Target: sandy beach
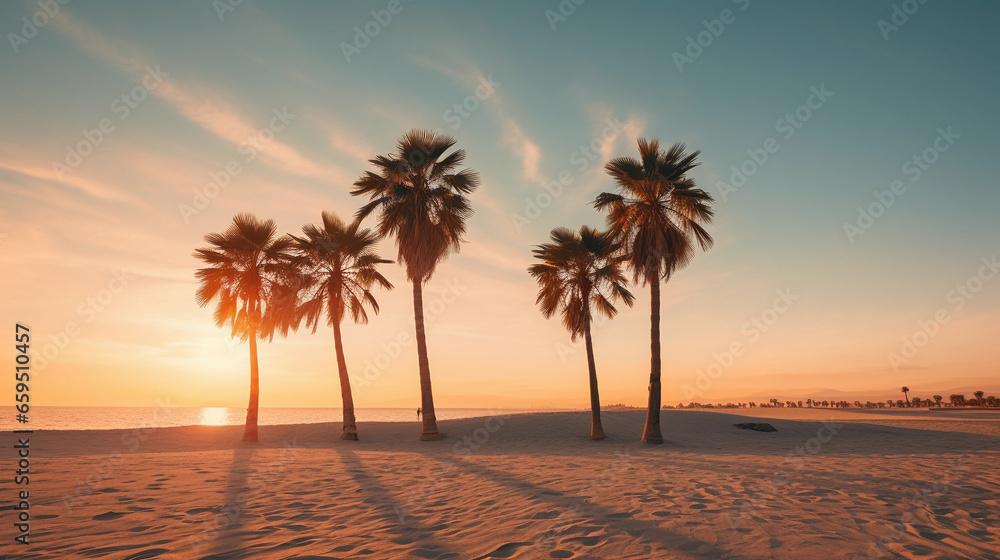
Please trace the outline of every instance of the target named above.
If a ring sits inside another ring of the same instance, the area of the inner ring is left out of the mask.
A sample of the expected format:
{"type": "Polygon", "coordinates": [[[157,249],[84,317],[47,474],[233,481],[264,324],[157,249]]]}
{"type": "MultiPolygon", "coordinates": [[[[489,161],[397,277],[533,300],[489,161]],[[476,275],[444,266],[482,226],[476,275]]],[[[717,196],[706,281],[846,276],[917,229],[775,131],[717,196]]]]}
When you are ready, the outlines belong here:
{"type": "MultiPolygon", "coordinates": [[[[588,440],[589,413],[542,413],[442,421],[445,440],[417,442],[418,423],[360,423],[361,442],[339,440],[337,423],[262,427],[259,445],[239,443],[243,427],[188,427],[132,430],[34,432],[31,441],[31,547],[3,546],[9,558],[213,558],[314,559],[381,558],[466,559],[516,558],[1000,558],[1000,414],[970,412],[797,410],[759,409],[732,411],[664,410],[665,445],[639,444],[643,411],[604,412],[608,440],[588,440]],[[770,433],[736,429],[732,423],[769,421],[779,431],[770,433]]],[[[6,496],[15,492],[11,476],[0,484],[6,496]]],[[[5,433],[2,440],[9,453],[15,441],[5,433]]]]}

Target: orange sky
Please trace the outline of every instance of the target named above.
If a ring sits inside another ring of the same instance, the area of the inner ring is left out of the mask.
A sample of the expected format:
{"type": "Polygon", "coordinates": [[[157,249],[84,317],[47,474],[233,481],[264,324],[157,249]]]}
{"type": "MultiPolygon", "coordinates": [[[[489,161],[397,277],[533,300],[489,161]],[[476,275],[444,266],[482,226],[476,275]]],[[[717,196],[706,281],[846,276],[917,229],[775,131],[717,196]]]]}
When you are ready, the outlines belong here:
{"type": "MultiPolygon", "coordinates": [[[[613,186],[600,167],[609,157],[635,154],[635,138],[644,134],[704,151],[693,178],[716,198],[715,246],[664,286],[662,316],[664,402],[823,396],[823,391],[897,398],[904,383],[919,397],[967,386],[1000,393],[994,347],[1000,316],[1000,279],[982,264],[996,256],[998,195],[992,168],[996,117],[975,111],[983,75],[954,68],[953,87],[921,86],[922,99],[886,103],[912,90],[903,79],[878,81],[915,58],[945,68],[933,45],[901,32],[889,47],[876,35],[865,48],[882,54],[855,64],[797,68],[788,48],[760,43],[760,34],[739,34],[679,74],[670,63],[655,72],[637,72],[630,43],[587,40],[596,25],[630,38],[629,22],[608,6],[581,12],[558,38],[541,20],[517,40],[518,22],[500,14],[490,23],[464,9],[414,8],[352,62],[341,57],[340,42],[368,17],[360,7],[315,6],[294,17],[248,5],[223,21],[173,5],[108,15],[107,8],[69,6],[20,51],[0,54],[5,74],[0,137],[0,252],[5,324],[26,323],[35,335],[32,402],[41,405],[152,405],[245,406],[248,388],[248,347],[230,340],[195,303],[194,249],[241,210],[276,219],[282,231],[294,233],[328,209],[346,218],[360,205],[347,191],[373,155],[391,152],[398,136],[416,126],[452,133],[484,181],[475,195],[467,245],[440,268],[425,290],[430,362],[438,407],[586,407],[586,355],[556,320],[545,321],[534,305],[530,249],[555,226],[603,225],[588,201],[613,186]],[[837,93],[788,139],[774,121],[808,103],[820,83],[837,93]],[[780,149],[735,192],[722,187],[768,136],[781,140],[780,149]],[[916,180],[907,170],[909,158],[940,144],[938,130],[952,126],[962,137],[916,180]],[[909,187],[858,237],[844,233],[897,179],[909,187]],[[738,77],[734,67],[773,73],[744,91],[725,85],[738,77]],[[923,323],[933,334],[904,362],[894,358],[923,323]],[[568,177],[554,203],[532,210],[561,177],[568,177]],[[189,37],[179,43],[164,25],[190,25],[189,37]],[[89,141],[91,148],[78,164],[68,153],[89,141]],[[751,52],[771,53],[768,64],[744,59],[751,52]],[[455,125],[456,107],[475,107],[455,125]],[[332,35],[322,21],[345,22],[332,35]]],[[[367,326],[344,325],[345,347],[359,407],[418,405],[411,292],[400,267],[384,269],[397,290],[376,295],[384,311],[367,326]],[[397,351],[392,345],[403,334],[411,342],[397,351]]],[[[339,406],[332,331],[323,329],[260,345],[261,406],[339,406]]],[[[649,290],[634,286],[637,302],[593,333],[603,403],[644,404],[649,366],[649,290]]],[[[836,49],[818,37],[802,47],[820,59],[836,49]]],[[[940,38],[974,59],[973,47],[945,29],[940,38]]],[[[1,6],[5,21],[17,21],[33,7],[1,6]]],[[[697,23],[701,15],[691,6],[669,18],[697,23]]],[[[664,53],[683,47],[683,35],[662,38],[664,53]]]]}

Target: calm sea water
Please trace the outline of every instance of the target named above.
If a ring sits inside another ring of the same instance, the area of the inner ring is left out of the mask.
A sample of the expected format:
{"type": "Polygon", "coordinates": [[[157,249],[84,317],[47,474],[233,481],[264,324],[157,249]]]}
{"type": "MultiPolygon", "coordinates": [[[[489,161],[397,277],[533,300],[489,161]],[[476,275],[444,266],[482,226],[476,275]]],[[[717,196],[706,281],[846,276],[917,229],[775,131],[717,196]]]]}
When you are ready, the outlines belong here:
{"type": "MultiPolygon", "coordinates": [[[[5,431],[16,429],[126,429],[148,427],[164,427],[198,425],[241,425],[245,423],[246,408],[148,407],[76,407],[40,406],[30,408],[28,425],[17,423],[15,409],[11,407],[0,407],[0,430],[5,431]]],[[[259,412],[259,425],[269,425],[338,422],[342,421],[342,410],[338,408],[261,408],[259,412]]],[[[417,422],[416,408],[370,408],[356,410],[357,422],[417,422]]],[[[477,417],[500,414],[536,412],[540,410],[530,409],[445,408],[436,410],[437,418],[441,420],[477,417]]]]}

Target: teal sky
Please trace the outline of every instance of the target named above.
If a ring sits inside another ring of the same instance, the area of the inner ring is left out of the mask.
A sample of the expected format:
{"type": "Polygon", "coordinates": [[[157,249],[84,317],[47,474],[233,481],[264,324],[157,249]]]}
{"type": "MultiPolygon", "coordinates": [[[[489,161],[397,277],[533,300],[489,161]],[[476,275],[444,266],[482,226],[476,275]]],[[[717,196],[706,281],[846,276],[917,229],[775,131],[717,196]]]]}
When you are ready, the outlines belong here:
{"type": "MultiPolygon", "coordinates": [[[[703,152],[693,178],[716,198],[715,246],[665,285],[663,315],[665,402],[674,403],[734,341],[746,351],[694,396],[711,402],[764,394],[811,397],[816,390],[896,394],[905,382],[918,396],[973,385],[1000,391],[993,351],[999,314],[1000,277],[988,280],[959,307],[952,292],[999,252],[997,142],[1000,41],[992,27],[1000,14],[996,2],[640,2],[587,1],[559,19],[560,2],[403,2],[384,26],[391,2],[244,2],[219,15],[220,2],[127,3],[74,0],[49,17],[32,1],[1,3],[0,94],[0,243],[7,324],[22,320],[37,332],[39,352],[65,335],[67,342],[39,371],[34,389],[42,403],[150,405],[158,398],[179,404],[238,405],[245,401],[247,349],[228,342],[194,301],[194,248],[241,210],[276,219],[282,231],[295,233],[326,209],[347,217],[360,205],[348,192],[373,155],[391,152],[398,137],[415,126],[453,135],[482,180],[466,245],[428,284],[432,295],[458,281],[460,295],[442,306],[428,333],[431,364],[440,406],[584,406],[587,362],[557,321],[545,321],[533,305],[535,288],[526,272],[531,250],[554,226],[604,225],[589,201],[614,186],[601,169],[609,157],[636,154],[636,137],[653,137],[703,152]],[[892,366],[890,354],[942,308],[949,318],[907,362],[892,366]],[[104,120],[114,126],[80,163],[60,178],[53,169],[104,120]],[[768,138],[777,149],[734,193],[720,187],[768,138]],[[906,189],[861,234],[844,232],[898,179],[906,189]],[[799,298],[757,337],[746,324],[772,307],[776,290],[789,290],[799,298]],[[529,224],[516,219],[564,171],[571,181],[529,224]],[[197,196],[232,160],[241,171],[201,209],[197,196]],[[600,137],[610,119],[622,128],[583,169],[580,148],[600,137]],[[131,280],[98,311],[86,311],[122,268],[131,280]],[[269,126],[276,111],[292,115],[270,142],[250,139],[269,126]],[[895,8],[917,9],[885,36],[895,8]],[[166,74],[146,95],[142,80],[155,68],[166,74]],[[145,98],[129,107],[119,98],[135,91],[145,98]],[[799,110],[800,129],[778,122],[799,110]],[[64,335],[69,322],[79,324],[79,334],[64,335]],[[940,129],[952,133],[933,150],[940,129]],[[674,53],[692,57],[680,69],[674,53]],[[473,109],[458,119],[455,104],[473,109]],[[907,162],[927,154],[932,164],[907,162]],[[378,33],[357,41],[365,27],[378,33]]],[[[262,406],[333,406],[337,403],[332,338],[323,331],[262,345],[262,406]]],[[[594,332],[603,401],[642,404],[648,372],[648,290],[637,286],[637,304],[594,332]]],[[[412,304],[401,268],[386,269],[397,290],[380,296],[384,313],[367,326],[346,326],[348,365],[357,375],[400,334],[412,332],[412,304]]],[[[415,352],[411,345],[358,390],[359,407],[417,403],[415,352]]]]}

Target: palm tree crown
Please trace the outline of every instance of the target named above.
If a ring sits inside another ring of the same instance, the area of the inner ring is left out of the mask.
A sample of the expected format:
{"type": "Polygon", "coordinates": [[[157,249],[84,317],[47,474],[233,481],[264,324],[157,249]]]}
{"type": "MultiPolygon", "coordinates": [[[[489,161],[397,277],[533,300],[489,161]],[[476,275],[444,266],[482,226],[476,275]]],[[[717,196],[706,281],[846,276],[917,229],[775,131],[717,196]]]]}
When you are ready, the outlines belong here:
{"type": "Polygon", "coordinates": [[[196,277],[200,282],[196,295],[197,303],[203,307],[215,300],[214,320],[219,327],[230,325],[233,337],[245,342],[253,333],[262,340],[271,340],[276,330],[285,336],[294,316],[294,275],[290,266],[293,240],[286,236],[277,237],[277,229],[274,220],[261,220],[248,213],[242,213],[235,216],[226,232],[209,234],[204,237],[211,247],[196,249],[195,256],[210,266],[197,270],[196,277]]]}
{"type": "Polygon", "coordinates": [[[359,219],[347,224],[330,212],[322,212],[322,227],[311,224],[302,227],[304,237],[290,236],[296,241],[298,257],[296,262],[304,279],[303,296],[299,311],[307,326],[316,331],[321,318],[325,315],[327,325],[340,324],[348,313],[354,322],[364,324],[368,323],[367,306],[378,315],[379,305],[370,290],[376,285],[390,290],[394,287],[377,269],[378,265],[393,262],[381,258],[375,251],[379,236],[368,229],[360,229],[359,219]]]}
{"type": "Polygon", "coordinates": [[[592,307],[609,318],[618,313],[611,300],[621,300],[631,307],[635,297],[625,288],[627,281],[619,268],[624,258],[618,255],[619,247],[610,232],[601,232],[584,225],[578,233],[566,228],[553,229],[550,234],[551,242],[539,245],[533,250],[534,256],[541,261],[529,267],[529,273],[536,279],[540,286],[536,302],[540,307],[544,316],[549,319],[557,312],[561,313],[563,323],[574,340],[585,332],[592,319],[592,307]]]}
{"type": "Polygon", "coordinates": [[[378,231],[383,236],[393,236],[398,249],[398,258],[406,267],[408,279],[412,281],[426,281],[433,273],[438,262],[451,251],[458,252],[466,229],[466,221],[473,212],[466,196],[479,186],[479,175],[468,169],[459,169],[465,158],[465,151],[460,149],[444,155],[455,143],[454,138],[416,129],[405,134],[399,141],[395,152],[387,156],[377,156],[369,161],[376,167],[376,171],[368,171],[356,181],[352,195],[367,195],[371,200],[356,212],[361,219],[378,210],[378,231]]]}
{"type": "Polygon", "coordinates": [[[698,151],[686,155],[684,143],[675,144],[667,151],[662,151],[657,140],[638,139],[640,158],[624,157],[614,158],[606,164],[605,169],[617,183],[619,193],[600,193],[595,202],[595,208],[608,212],[607,222],[616,238],[621,241],[636,281],[650,282],[667,277],[675,270],[686,265],[694,255],[693,236],[704,251],[712,245],[713,239],[701,224],[711,222],[713,212],[710,206],[714,199],[686,176],[697,164],[698,151]]]}

